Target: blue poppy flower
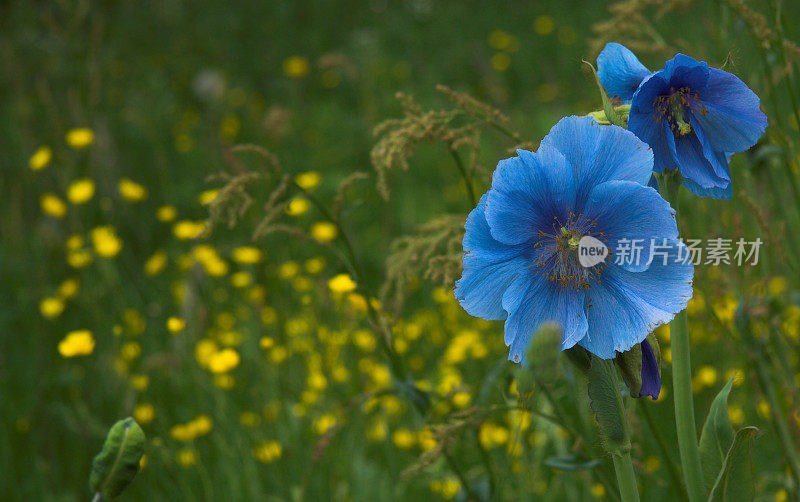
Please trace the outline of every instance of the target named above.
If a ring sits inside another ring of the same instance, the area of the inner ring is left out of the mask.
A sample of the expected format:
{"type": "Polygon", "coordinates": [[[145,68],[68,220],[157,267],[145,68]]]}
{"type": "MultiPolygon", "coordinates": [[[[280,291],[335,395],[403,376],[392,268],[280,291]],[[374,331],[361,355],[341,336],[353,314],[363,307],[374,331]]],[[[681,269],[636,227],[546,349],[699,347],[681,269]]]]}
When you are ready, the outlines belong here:
{"type": "Polygon", "coordinates": [[[517,150],[518,156],[500,161],[493,175],[492,186],[466,220],[463,248],[463,273],[455,288],[455,296],[468,314],[488,320],[505,320],[505,344],[510,347],[509,359],[522,363],[530,339],[543,322],[557,322],[563,329],[562,350],[578,344],[606,360],[640,342],[656,327],[670,321],[686,304],[692,293],[693,265],[676,259],[686,249],[679,241],[673,210],[648,183],[652,175],[653,151],[631,133],[617,126],[600,126],[593,118],[572,116],[563,119],[553,127],[536,152],[517,150]],[[611,256],[592,266],[583,266],[578,255],[584,237],[592,237],[606,246],[611,256]],[[642,260],[616,263],[627,241],[642,240],[642,260]],[[667,244],[664,259],[648,259],[651,243],[667,244]]]}
{"type": "Polygon", "coordinates": [[[764,132],[767,125],[767,118],[759,107],[759,97],[737,77],[680,53],[666,63],[665,68],[651,74],[638,60],[632,52],[620,44],[609,43],[597,58],[598,74],[603,85],[609,93],[631,102],[627,128],[652,147],[654,152],[654,168],[656,172],[678,169],[683,177],[685,186],[696,195],[727,199],[732,195],[729,161],[731,154],[744,151],[753,146],[764,132]]]}

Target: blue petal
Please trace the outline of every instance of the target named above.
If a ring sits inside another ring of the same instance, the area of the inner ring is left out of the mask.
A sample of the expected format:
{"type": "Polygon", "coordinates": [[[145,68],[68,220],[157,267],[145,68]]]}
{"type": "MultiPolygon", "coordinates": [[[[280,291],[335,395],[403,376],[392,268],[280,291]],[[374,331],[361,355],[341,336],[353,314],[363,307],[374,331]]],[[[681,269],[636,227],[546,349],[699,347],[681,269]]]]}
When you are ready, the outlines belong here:
{"type": "Polygon", "coordinates": [[[572,167],[577,184],[574,210],[581,213],[592,187],[609,180],[626,180],[645,185],[650,179],[653,169],[653,154],[649,147],[630,132],[618,126],[599,126],[593,118],[572,116],[561,119],[541,142],[541,147],[550,147],[559,150],[566,158],[572,167]]]}
{"type": "Polygon", "coordinates": [[[646,338],[641,344],[642,363],[641,372],[641,379],[642,385],[638,397],[649,395],[653,400],[657,399],[660,393],[661,383],[660,373],[658,364],[651,346],[646,338]]]}
{"type": "Polygon", "coordinates": [[[714,150],[728,152],[741,152],[753,146],[764,132],[767,125],[767,116],[759,109],[759,97],[737,77],[724,71],[711,68],[707,89],[699,94],[701,102],[706,106],[707,114],[694,113],[694,122],[698,123],[706,133],[709,141],[714,150]]]}
{"type": "Polygon", "coordinates": [[[709,145],[701,128],[696,126],[693,134],[677,137],[671,134],[667,134],[667,140],[671,147],[673,158],[678,166],[685,182],[688,179],[687,189],[698,188],[708,195],[713,194],[723,195],[728,192],[731,182],[727,156],[722,152],[714,152],[709,145]]]}
{"type": "Polygon", "coordinates": [[[634,93],[643,79],[651,73],[637,58],[630,50],[618,43],[608,43],[597,58],[598,73],[601,83],[611,97],[618,96],[625,101],[630,101],[634,93]]]}
{"type": "Polygon", "coordinates": [[[478,205],[470,214],[465,225],[466,230],[463,242],[463,275],[455,284],[455,295],[462,307],[471,315],[489,320],[504,320],[508,316],[502,307],[503,294],[511,282],[521,273],[528,269],[529,265],[522,246],[508,246],[498,242],[492,238],[485,216],[485,206],[486,194],[483,195],[478,205]]]}
{"type": "Polygon", "coordinates": [[[584,292],[580,290],[563,289],[557,282],[548,281],[541,276],[530,271],[526,274],[520,275],[508,288],[503,297],[503,308],[509,312],[505,325],[505,344],[510,347],[509,360],[525,364],[525,354],[530,341],[541,325],[546,322],[555,322],[563,328],[564,338],[562,342],[562,350],[570,348],[587,334],[587,321],[584,309],[584,292]]]}
{"type": "Polygon", "coordinates": [[[586,292],[589,329],[587,337],[580,341],[580,345],[602,358],[607,359],[614,357],[615,351],[622,352],[641,342],[657,327],[670,321],[676,313],[684,309],[692,294],[693,265],[690,260],[686,263],[679,262],[678,257],[686,257],[686,247],[679,241],[670,241],[665,264],[661,257],[653,260],[648,269],[641,272],[633,272],[612,264],[604,272],[600,283],[592,285],[586,292]]]}
{"type": "Polygon", "coordinates": [[[675,212],[665,200],[652,188],[625,181],[608,181],[594,188],[591,193],[585,212],[586,218],[596,221],[596,228],[604,232],[606,243],[612,253],[610,260],[623,256],[632,258],[624,267],[631,271],[639,271],[647,269],[650,264],[652,246],[661,244],[664,239],[673,240],[678,238],[678,233],[675,212]],[[630,251],[633,244],[641,247],[639,259],[633,259],[630,251]],[[629,250],[626,255],[621,255],[621,246],[624,239],[629,250]]]}
{"type": "Polygon", "coordinates": [[[504,244],[513,245],[525,243],[535,238],[540,230],[552,230],[553,217],[563,217],[566,209],[573,205],[574,193],[572,170],[567,161],[557,150],[544,146],[534,153],[518,149],[518,156],[500,162],[493,176],[492,188],[488,193],[486,204],[486,217],[493,237],[504,244]]]}
{"type": "Polygon", "coordinates": [[[732,183],[729,182],[726,187],[715,187],[705,188],[696,183],[688,178],[684,178],[682,184],[692,193],[699,197],[708,197],[716,199],[730,200],[732,196],[732,183]]]}
{"type": "Polygon", "coordinates": [[[668,83],[663,77],[663,70],[648,78],[639,88],[634,95],[628,120],[628,129],[652,148],[654,159],[654,172],[661,172],[668,170],[673,170],[677,167],[674,163],[665,134],[672,134],[666,121],[656,121],[654,117],[656,112],[653,106],[654,100],[668,89],[668,83]]]}
{"type": "Polygon", "coordinates": [[[707,88],[709,77],[710,69],[707,63],[695,60],[695,59],[682,54],[678,54],[666,63],[663,71],[664,78],[669,82],[670,86],[675,88],[688,87],[693,91],[701,92],[707,88]]]}

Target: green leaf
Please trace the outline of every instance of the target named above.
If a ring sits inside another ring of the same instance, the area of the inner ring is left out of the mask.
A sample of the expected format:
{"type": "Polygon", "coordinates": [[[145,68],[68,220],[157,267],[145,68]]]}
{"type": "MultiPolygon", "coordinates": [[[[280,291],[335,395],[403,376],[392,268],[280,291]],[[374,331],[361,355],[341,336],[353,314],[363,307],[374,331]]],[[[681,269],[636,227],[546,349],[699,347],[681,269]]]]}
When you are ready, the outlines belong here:
{"type": "Polygon", "coordinates": [[[145,442],[145,435],[141,428],[131,417],[116,422],[109,431],[101,451],[94,459],[90,479],[90,486],[92,490],[106,498],[113,498],[119,495],[132,480],[138,472],[140,460],[144,452],[145,442]]]}
{"type": "Polygon", "coordinates": [[[630,450],[630,442],[624,406],[619,390],[615,367],[611,360],[604,360],[592,355],[591,360],[591,365],[587,374],[588,382],[588,392],[590,400],[590,406],[594,414],[599,426],[601,442],[605,451],[616,455],[620,455],[630,450]]]}
{"type": "Polygon", "coordinates": [[[699,450],[706,487],[710,490],[716,481],[734,439],[734,431],[729,418],[727,408],[727,402],[733,381],[733,377],[723,388],[714,399],[702,430],[699,445],[699,450]]]}
{"type": "Polygon", "coordinates": [[[598,75],[593,65],[587,61],[583,61],[591,70],[595,78],[596,83],[600,93],[603,105],[603,110],[605,114],[605,117],[610,123],[624,128],[627,127],[627,120],[623,120],[615,109],[607,93],[601,83],[598,75]]]}
{"type": "Polygon", "coordinates": [[[750,501],[754,500],[755,492],[752,461],[750,453],[752,439],[758,434],[759,430],[755,427],[750,426],[743,428],[736,432],[731,446],[726,456],[723,466],[709,495],[709,502],[727,502],[750,501]]]}
{"type": "Polygon", "coordinates": [[[567,454],[565,455],[559,455],[550,457],[544,460],[544,464],[554,469],[565,471],[572,471],[589,470],[603,463],[600,459],[592,459],[588,460],[582,459],[576,455],[572,454],[567,454]]]}

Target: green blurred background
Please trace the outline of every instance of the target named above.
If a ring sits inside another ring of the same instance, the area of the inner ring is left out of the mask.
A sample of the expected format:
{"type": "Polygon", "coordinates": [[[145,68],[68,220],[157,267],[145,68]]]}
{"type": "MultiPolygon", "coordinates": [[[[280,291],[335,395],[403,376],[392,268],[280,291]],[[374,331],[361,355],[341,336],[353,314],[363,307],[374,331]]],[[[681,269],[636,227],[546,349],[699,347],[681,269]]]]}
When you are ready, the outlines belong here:
{"type": "MultiPolygon", "coordinates": [[[[399,475],[426,450],[424,430],[461,405],[445,387],[439,412],[419,418],[408,405],[389,400],[376,415],[352,399],[378,386],[386,362],[359,330],[370,329],[362,314],[350,312],[327,295],[328,279],[346,271],[329,251],[304,241],[275,236],[252,243],[266,256],[254,265],[229,258],[236,248],[248,245],[269,188],[251,194],[256,201],[235,229],[221,225],[202,240],[223,256],[227,271],[216,277],[191,265],[194,248],[157,209],[171,205],[180,221],[203,221],[209,214],[197,196],[222,184],[206,177],[230,168],[230,145],[253,142],[278,156],[287,172],[320,175],[314,194],[331,200],[340,181],[356,170],[371,173],[372,128],[402,111],[396,92],[412,93],[424,109],[451,107],[435,87],[441,83],[501,109],[525,141],[536,143],[559,118],[600,108],[598,92],[581,60],[593,61],[606,39],[628,43],[651,70],[679,51],[733,71],[761,95],[773,127],[754,153],[738,155],[733,164],[737,195],[732,202],[697,201],[683,228],[688,236],[760,237],[768,242],[761,266],[745,270],[697,270],[695,358],[698,422],[727,376],[740,372],[732,399],[734,424],[755,423],[764,429],[758,444],[760,498],[780,501],[794,491],[770,417],[775,404],[796,441],[797,309],[792,228],[796,229],[797,123],[788,67],[776,45],[755,40],[736,2],[603,2],[570,0],[523,2],[408,0],[281,2],[93,1],[0,2],[0,302],[0,500],[87,500],[89,468],[108,427],[116,420],[134,413],[150,439],[144,467],[123,500],[380,500],[466,497],[440,458],[421,474],[399,475]],[[784,356],[753,362],[742,343],[723,330],[743,304],[752,305],[769,338],[777,330],[784,356]],[[110,226],[123,245],[119,253],[76,268],[69,260],[68,240],[78,234],[91,249],[95,227],[110,226]],[[242,358],[232,371],[210,371],[198,363],[197,344],[208,338],[242,358]],[[74,330],[90,330],[96,343],[85,357],[62,357],[58,343],[74,330]],[[97,191],[86,204],[68,203],[71,182],[91,178],[97,191]],[[69,145],[64,135],[76,128],[90,128],[94,140],[84,149],[69,145]],[[41,196],[47,192],[67,203],[61,216],[42,210],[41,196]],[[142,267],[159,250],[169,257],[165,271],[151,275],[142,267]],[[130,179],[147,192],[142,201],[119,192],[119,180],[130,179]],[[43,146],[53,152],[47,166],[32,170],[30,157],[43,146]],[[770,401],[759,379],[761,365],[777,397],[770,401]],[[189,323],[173,335],[165,323],[171,315],[189,323]],[[173,426],[190,423],[200,427],[186,439],[173,426]],[[285,362],[269,343],[289,348],[285,362]],[[326,424],[344,424],[328,437],[326,424]],[[327,384],[313,381],[321,371],[327,384]]],[[[530,431],[502,414],[456,437],[456,457],[467,477],[484,490],[487,464],[500,482],[499,499],[585,500],[614,497],[601,478],[613,475],[608,462],[571,471],[546,465],[546,458],[573,453],[587,461],[596,447],[537,419],[530,431]],[[514,456],[505,445],[521,437],[526,453],[514,456]]],[[[466,215],[471,208],[450,157],[441,145],[425,145],[414,155],[409,172],[391,172],[392,198],[384,202],[368,180],[355,186],[356,200],[344,213],[370,290],[380,288],[390,243],[440,214],[466,215]]],[[[500,325],[470,320],[442,290],[418,277],[395,328],[412,344],[406,357],[433,389],[448,379],[447,347],[463,331],[477,331],[491,354],[459,362],[459,389],[474,398],[493,371],[507,372],[500,325]]],[[[640,434],[635,450],[645,500],[675,500],[660,451],[644,423],[636,423],[640,434]]],[[[491,130],[482,136],[478,162],[486,172],[515,145],[491,130]]],[[[567,371],[555,391],[578,415],[586,411],[580,377],[567,371]]],[[[674,445],[668,367],[663,398],[650,406],[668,445],[674,445]]],[[[487,403],[506,403],[512,381],[494,376],[487,403]]],[[[800,5],[779,2],[781,19],[796,20],[800,5]]],[[[773,23],[775,2],[754,2],[752,7],[773,23]]],[[[306,229],[321,218],[313,209],[293,220],[306,229]]],[[[800,25],[785,22],[786,39],[798,39],[800,25]]],[[[577,428],[593,433],[589,416],[576,418],[577,428]]],[[[475,182],[480,194],[489,184],[485,175],[475,182]]]]}

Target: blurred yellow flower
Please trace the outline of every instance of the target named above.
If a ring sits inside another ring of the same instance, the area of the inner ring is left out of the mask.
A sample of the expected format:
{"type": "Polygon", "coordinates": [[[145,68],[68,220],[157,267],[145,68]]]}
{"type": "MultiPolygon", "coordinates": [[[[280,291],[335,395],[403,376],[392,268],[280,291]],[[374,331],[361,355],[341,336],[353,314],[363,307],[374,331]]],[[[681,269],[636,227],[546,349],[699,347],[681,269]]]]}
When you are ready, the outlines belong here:
{"type": "Polygon", "coordinates": [[[233,261],[242,264],[256,264],[262,260],[262,253],[260,249],[252,246],[243,246],[235,248],[232,252],[231,257],[233,261]]]}
{"type": "Polygon", "coordinates": [[[94,141],[94,134],[92,130],[88,128],[73,128],[66,133],[65,139],[67,144],[74,149],[82,149],[91,145],[94,141]]]}
{"type": "Polygon", "coordinates": [[[253,281],[253,276],[249,273],[244,271],[240,271],[235,273],[231,276],[231,285],[236,288],[245,288],[251,285],[253,281]]]}
{"type": "Polygon", "coordinates": [[[600,483],[594,483],[591,489],[592,496],[596,499],[604,498],[606,494],[606,491],[604,485],[600,483]]]}
{"type": "Polygon", "coordinates": [[[141,425],[148,424],[152,422],[155,416],[155,412],[154,407],[150,404],[145,403],[140,405],[136,406],[133,412],[133,418],[141,425]]]}
{"type": "Polygon", "coordinates": [[[321,176],[318,172],[314,171],[310,171],[302,173],[295,176],[294,180],[297,185],[306,190],[312,190],[320,184],[321,180],[321,176]]]}
{"type": "Polygon", "coordinates": [[[142,392],[142,391],[146,390],[149,384],[149,376],[142,374],[135,374],[130,376],[130,383],[131,387],[138,391],[142,392]]]}
{"type": "Polygon", "coordinates": [[[213,373],[225,373],[237,367],[240,361],[240,355],[233,349],[227,348],[210,355],[208,359],[208,368],[213,373]]]}
{"type": "Polygon", "coordinates": [[[70,266],[77,269],[79,268],[83,268],[91,264],[93,258],[91,252],[82,248],[77,250],[71,251],[67,254],[67,261],[70,266]]]}
{"type": "Polygon", "coordinates": [[[70,332],[58,343],[58,350],[61,356],[67,358],[91,354],[95,346],[95,341],[91,331],[83,329],[70,332]]]}
{"type": "Polygon", "coordinates": [[[184,330],[186,325],[186,321],[180,318],[172,316],[168,318],[166,324],[168,331],[173,334],[176,334],[184,330]]]}
{"type": "Polygon", "coordinates": [[[414,433],[407,429],[403,428],[399,428],[393,432],[392,436],[392,440],[395,445],[399,448],[404,449],[409,449],[413,447],[416,441],[416,437],[414,433]]]}
{"type": "Polygon", "coordinates": [[[540,35],[547,35],[553,32],[555,28],[555,21],[551,16],[547,15],[541,15],[534,19],[533,26],[535,32],[540,35]]]}
{"type": "Polygon", "coordinates": [[[488,39],[488,43],[490,47],[496,50],[502,50],[506,48],[510,44],[511,40],[511,36],[506,32],[502,30],[495,30],[490,33],[488,39]]]}
{"type": "Polygon", "coordinates": [[[785,277],[777,276],[770,279],[768,285],[768,289],[771,296],[777,297],[783,294],[787,289],[788,283],[785,277]]]}
{"type": "Polygon", "coordinates": [[[195,451],[189,448],[183,448],[178,451],[177,455],[177,459],[180,464],[184,467],[190,467],[195,464],[197,460],[195,451]]]}
{"type": "Polygon", "coordinates": [[[219,194],[219,189],[211,189],[201,192],[198,196],[198,200],[201,205],[206,205],[212,202],[219,194]]]}
{"type": "Polygon", "coordinates": [[[511,65],[511,57],[506,53],[502,52],[498,52],[492,56],[490,61],[491,65],[495,70],[500,72],[505,71],[509,69],[511,65]]]}
{"type": "Polygon", "coordinates": [[[122,242],[117,236],[113,227],[109,226],[101,226],[93,229],[91,233],[91,236],[94,249],[97,255],[107,258],[111,258],[117,255],[122,248],[122,242]]]}
{"type": "Polygon", "coordinates": [[[326,262],[324,258],[320,257],[315,257],[309,259],[305,261],[305,268],[308,273],[312,275],[315,275],[324,270],[326,262]]]}
{"type": "Polygon", "coordinates": [[[175,223],[173,227],[173,234],[177,239],[184,240],[190,240],[199,237],[204,231],[206,227],[206,223],[203,221],[198,221],[182,220],[175,223]]]}
{"type": "Polygon", "coordinates": [[[288,202],[285,210],[288,215],[293,216],[299,216],[306,213],[309,209],[310,205],[309,201],[303,197],[295,197],[288,202]]]}
{"type": "Polygon", "coordinates": [[[95,183],[89,178],[82,178],[74,181],[70,184],[67,190],[67,199],[73,204],[77,205],[86,203],[94,196],[95,190],[95,183]]]}
{"type": "Polygon", "coordinates": [[[82,236],[78,234],[73,234],[66,240],[65,245],[66,249],[72,251],[82,248],[84,244],[84,240],[82,236]]]}
{"type": "Polygon", "coordinates": [[[315,222],[311,228],[311,236],[318,241],[322,243],[329,242],[336,238],[338,233],[337,228],[333,223],[327,222],[315,222]]]}
{"type": "Polygon", "coordinates": [[[141,355],[141,347],[139,343],[134,341],[124,343],[120,349],[120,353],[123,360],[128,361],[133,360],[137,358],[141,355]]]}
{"type": "Polygon", "coordinates": [[[314,421],[313,426],[314,431],[318,434],[322,434],[326,433],[329,429],[337,425],[337,421],[336,417],[332,414],[326,414],[321,416],[314,421]]]}
{"type": "Polygon", "coordinates": [[[38,171],[44,169],[50,162],[52,158],[52,151],[50,147],[46,146],[43,146],[36,150],[29,160],[29,168],[34,171],[38,171]]]}
{"type": "Polygon", "coordinates": [[[387,429],[386,422],[382,419],[378,419],[367,429],[366,434],[368,439],[374,442],[378,442],[382,441],[386,438],[387,434],[387,429]]]}
{"type": "Polygon", "coordinates": [[[283,71],[285,75],[294,78],[299,78],[305,76],[309,71],[310,65],[307,59],[301,56],[292,56],[284,60],[283,65],[283,71]]]}
{"type": "Polygon", "coordinates": [[[507,428],[487,421],[482,424],[479,431],[479,438],[482,445],[487,449],[492,448],[506,444],[510,438],[510,434],[507,428]]]}
{"type": "Polygon", "coordinates": [[[66,215],[67,207],[65,203],[57,196],[51,193],[45,193],[40,196],[39,202],[42,212],[49,216],[57,218],[62,218],[66,215]]]}
{"type": "Polygon", "coordinates": [[[65,307],[65,303],[61,298],[55,297],[48,297],[41,300],[39,306],[40,312],[45,318],[52,319],[61,315],[65,307]]]}
{"type": "Polygon", "coordinates": [[[471,395],[467,392],[460,391],[462,392],[457,392],[453,395],[451,399],[454,406],[458,408],[465,408],[470,405],[471,399],[471,395]]]}
{"type": "Polygon", "coordinates": [[[166,223],[173,221],[177,215],[177,211],[175,207],[169,205],[165,205],[158,208],[156,212],[156,218],[160,221],[166,223]]]}
{"type": "Polygon", "coordinates": [[[78,279],[74,278],[69,278],[62,282],[58,289],[58,294],[61,298],[65,300],[70,299],[76,296],[80,287],[80,283],[78,279]]]}
{"type": "Polygon", "coordinates": [[[288,261],[281,264],[278,269],[278,274],[280,278],[285,279],[290,279],[297,275],[300,271],[300,267],[298,263],[294,261],[288,261]]]}
{"type": "Polygon", "coordinates": [[[222,118],[219,130],[220,137],[224,140],[233,140],[239,133],[241,126],[240,120],[234,114],[229,114],[222,118]]]}
{"type": "Polygon", "coordinates": [[[122,178],[118,184],[118,190],[121,196],[126,200],[130,202],[139,202],[145,200],[148,195],[148,190],[143,186],[127,178],[122,178]]]}
{"type": "Polygon", "coordinates": [[[435,480],[430,483],[430,488],[432,492],[440,494],[445,500],[449,500],[457,496],[461,490],[461,484],[456,478],[447,478],[443,480],[435,480]]]}
{"type": "Polygon", "coordinates": [[[265,441],[253,448],[253,456],[262,463],[270,463],[280,458],[282,454],[282,448],[279,442],[273,441],[265,441]]]}
{"type": "Polygon", "coordinates": [[[338,294],[342,294],[351,292],[355,290],[357,286],[356,284],[348,274],[343,273],[335,276],[328,281],[328,286],[331,292],[338,294]]]}
{"type": "Polygon", "coordinates": [[[162,250],[158,250],[152,255],[148,258],[144,265],[144,271],[146,275],[150,276],[154,276],[160,273],[165,267],[167,263],[167,254],[162,250]]]}

